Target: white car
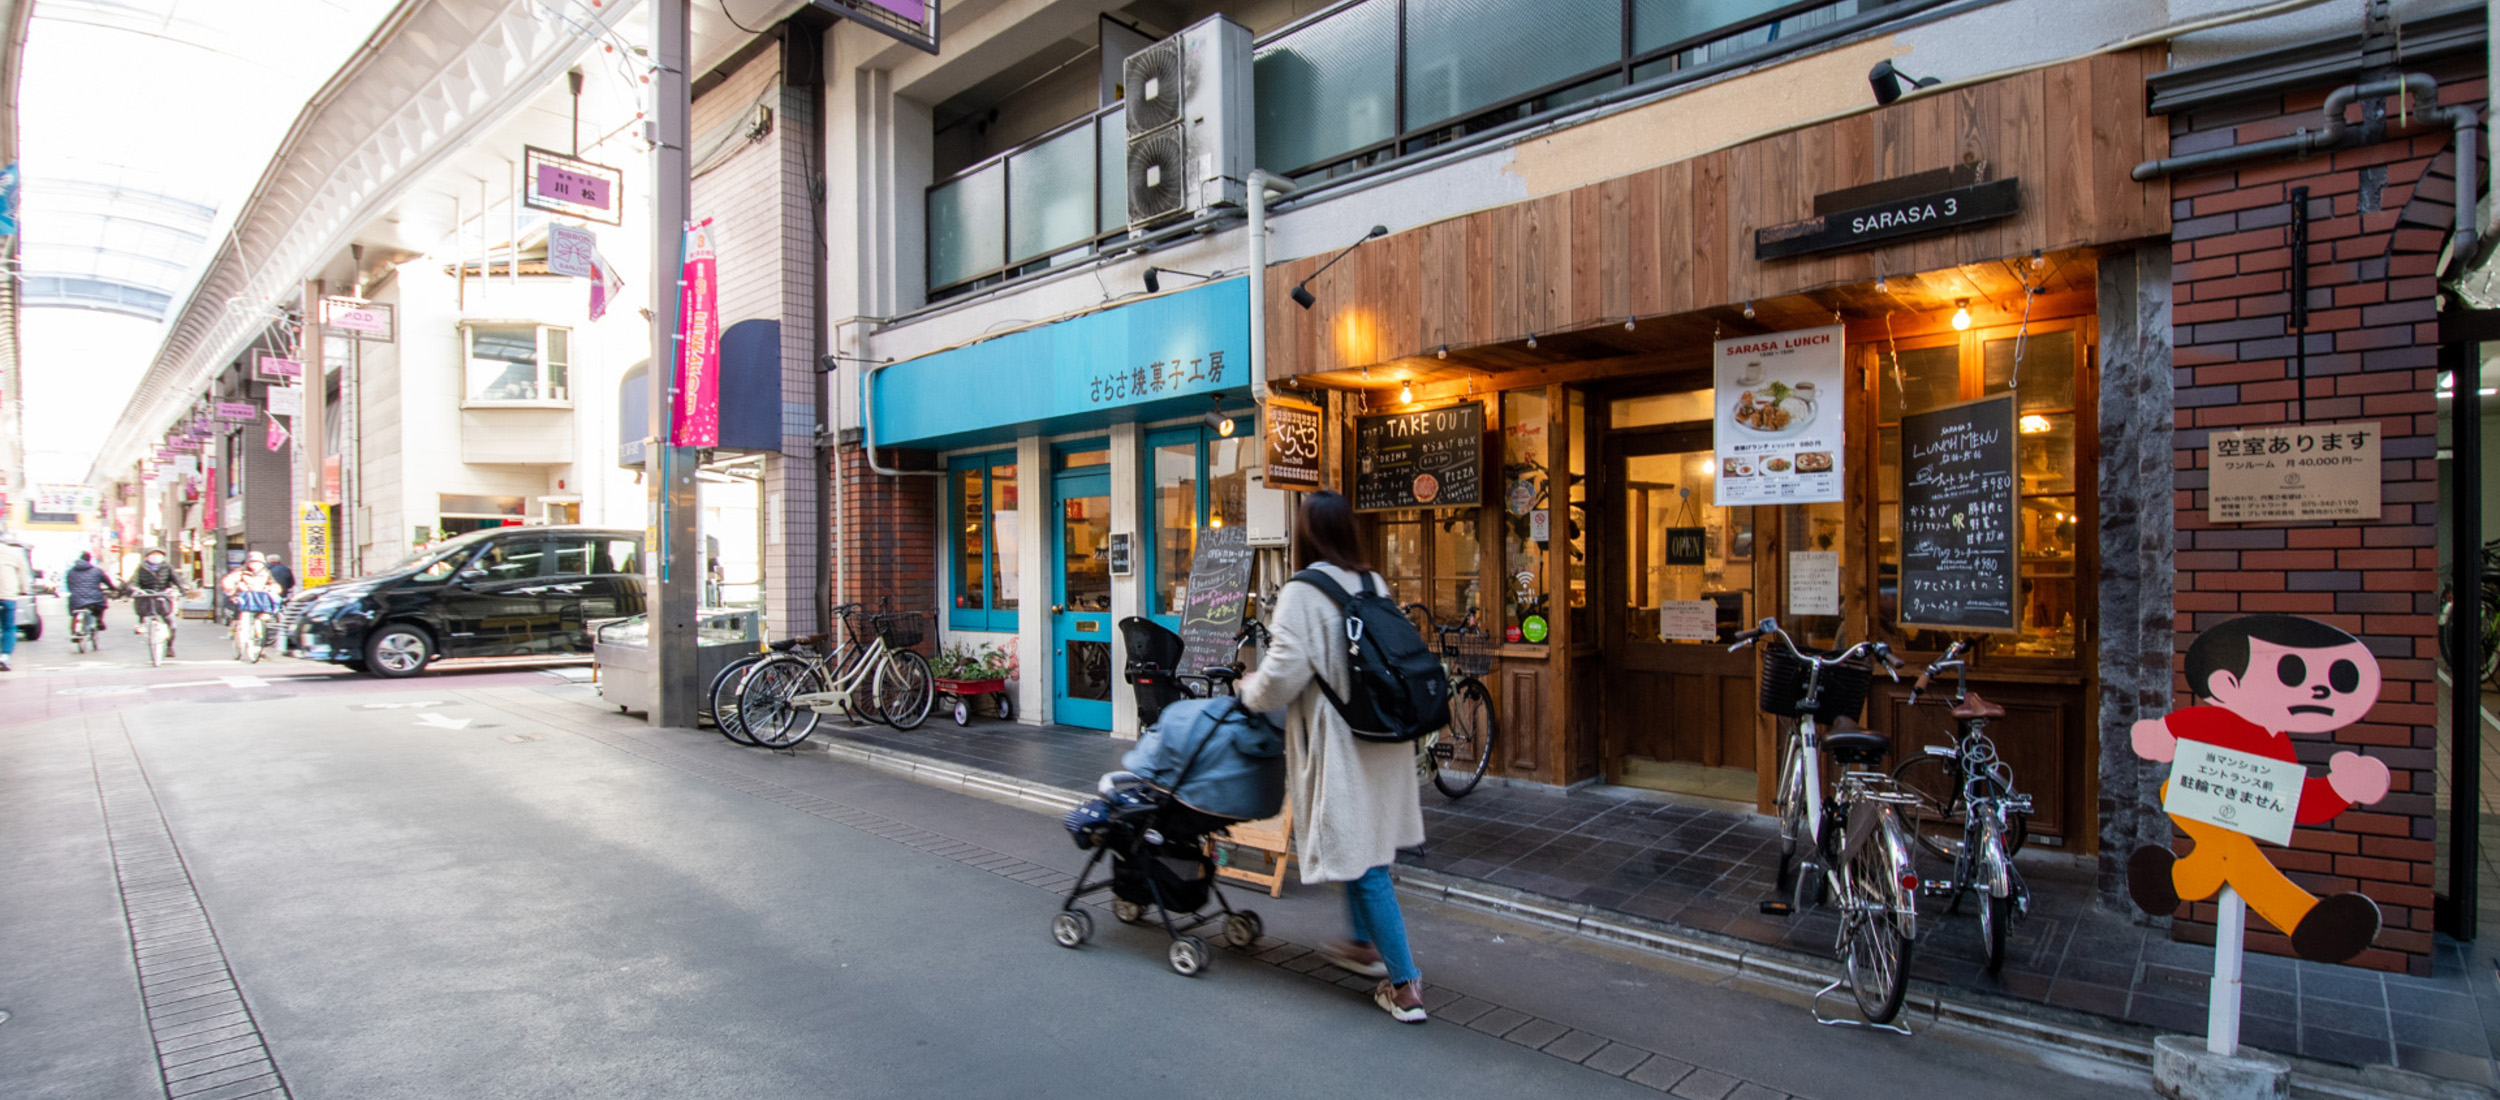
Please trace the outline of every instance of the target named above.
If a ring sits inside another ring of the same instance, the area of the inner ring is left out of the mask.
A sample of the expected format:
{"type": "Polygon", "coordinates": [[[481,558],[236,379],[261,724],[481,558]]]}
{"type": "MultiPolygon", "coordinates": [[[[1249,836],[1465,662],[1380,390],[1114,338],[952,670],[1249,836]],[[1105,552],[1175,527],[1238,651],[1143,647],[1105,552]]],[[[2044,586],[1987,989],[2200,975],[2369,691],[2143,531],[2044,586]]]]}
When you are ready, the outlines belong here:
{"type": "Polygon", "coordinates": [[[33,641],[41,639],[43,627],[37,595],[39,589],[28,546],[12,543],[0,543],[0,555],[6,555],[17,567],[26,584],[28,594],[14,598],[16,626],[22,640],[33,641]]]}

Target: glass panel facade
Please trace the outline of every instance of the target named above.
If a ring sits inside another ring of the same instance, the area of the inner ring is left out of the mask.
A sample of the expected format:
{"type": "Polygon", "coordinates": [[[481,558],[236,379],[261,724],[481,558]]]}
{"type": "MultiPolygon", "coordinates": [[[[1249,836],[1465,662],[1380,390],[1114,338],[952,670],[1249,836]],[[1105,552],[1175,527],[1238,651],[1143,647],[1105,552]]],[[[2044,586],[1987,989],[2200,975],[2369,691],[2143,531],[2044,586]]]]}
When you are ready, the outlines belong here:
{"type": "Polygon", "coordinates": [[[1218,527],[1246,522],[1247,467],[1254,459],[1251,449],[1252,439],[1236,437],[1231,439],[1210,438],[1207,442],[1207,466],[1209,525],[1218,527]]]}
{"type": "Polygon", "coordinates": [[[1504,627],[1524,627],[1530,616],[1549,616],[1545,545],[1530,539],[1533,511],[1549,506],[1549,473],[1545,462],[1549,439],[1549,401],[1543,389],[1524,389],[1503,393],[1501,406],[1502,442],[1501,495],[1505,606],[1504,627]]]}
{"type": "Polygon", "coordinates": [[[1194,552],[1199,491],[1198,445],[1195,439],[1151,447],[1151,471],[1154,512],[1154,560],[1148,611],[1150,615],[1177,616],[1183,611],[1187,579],[1194,552]]]}
{"type": "Polygon", "coordinates": [[[1094,220],[1099,201],[1092,183],[1097,158],[1091,122],[1008,157],[1008,222],[1011,263],[1035,259],[1089,240],[1095,233],[1094,220]]]}
{"type": "Polygon", "coordinates": [[[1257,49],[1253,65],[1256,94],[1256,161],[1262,168],[1280,173],[1335,158],[1391,138],[1396,133],[1396,0],[1368,0],[1266,42],[1257,49]]]}
{"type": "Polygon", "coordinates": [[[1110,516],[1109,496],[1081,496],[1065,498],[1063,514],[1063,591],[1068,611],[1101,612],[1111,610],[1107,547],[1110,516]]]}
{"type": "Polygon", "coordinates": [[[1633,0],[1633,48],[1635,53],[1642,53],[1699,36],[1714,29],[1771,12],[1788,4],[1792,0],[1633,0]]]}
{"type": "Polygon", "coordinates": [[[1019,610],[1020,546],[1018,486],[1013,455],[1004,455],[991,460],[989,471],[990,492],[991,570],[996,579],[991,597],[993,608],[1005,616],[1003,622],[994,616],[992,629],[1014,629],[1014,612],[1019,610]]]}
{"type": "Polygon", "coordinates": [[[1012,453],[956,459],[950,465],[946,494],[949,521],[951,605],[949,624],[958,630],[1014,630],[1016,626],[1019,540],[1015,459],[1012,453]]]}
{"type": "Polygon", "coordinates": [[[1125,110],[1112,110],[1097,119],[1097,163],[1098,217],[1101,230],[1105,232],[1124,226],[1129,221],[1126,184],[1125,110]]]}
{"type": "Polygon", "coordinates": [[[1006,233],[1005,166],[1002,162],[934,188],[928,193],[929,239],[928,278],[932,287],[959,282],[1005,265],[1006,233]]]}
{"type": "Polygon", "coordinates": [[[956,563],[954,572],[955,594],[953,603],[956,608],[966,610],[986,610],[989,575],[986,566],[988,535],[987,511],[984,506],[985,487],[984,471],[977,466],[957,469],[952,476],[955,486],[950,495],[956,504],[955,527],[956,563]]]}
{"type": "Polygon", "coordinates": [[[1609,403],[1609,426],[1619,429],[1708,421],[1713,417],[1712,404],[1714,389],[1702,389],[1619,399],[1609,403]]]}
{"type": "Polygon", "coordinates": [[[1749,598],[1754,589],[1752,509],[1712,507],[1718,464],[1710,451],[1625,456],[1622,506],[1624,591],[1629,596],[1624,618],[1629,637],[1643,641],[1662,641],[1660,607],[1664,601],[1708,600],[1718,604],[1715,613],[1723,637],[1742,627],[1750,618],[1749,598]],[[1669,543],[1689,550],[1689,531],[1700,527],[1703,542],[1698,560],[1681,552],[1670,562],[1669,543]]]}
{"type": "Polygon", "coordinates": [[[1614,3],[1554,3],[1535,0],[1405,0],[1406,97],[1407,129],[1418,129],[1473,114],[1494,104],[1621,60],[1621,8],[1614,3]]]}

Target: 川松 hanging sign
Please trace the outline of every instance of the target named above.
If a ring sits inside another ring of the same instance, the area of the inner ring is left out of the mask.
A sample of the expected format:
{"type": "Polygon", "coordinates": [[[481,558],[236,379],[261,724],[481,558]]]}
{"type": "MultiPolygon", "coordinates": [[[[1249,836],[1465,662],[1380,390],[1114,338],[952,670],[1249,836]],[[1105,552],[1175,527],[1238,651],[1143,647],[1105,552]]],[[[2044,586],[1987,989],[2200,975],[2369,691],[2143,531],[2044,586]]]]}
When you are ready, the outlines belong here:
{"type": "Polygon", "coordinates": [[[343,297],[327,297],[322,300],[322,323],[325,328],[334,329],[355,339],[389,343],[395,339],[395,311],[390,305],[343,297]]]}
{"type": "Polygon", "coordinates": [[[1715,346],[1715,503],[1719,506],[1837,502],[1844,500],[1843,468],[1847,394],[1844,379],[1844,327],[1836,326],[1719,340],[1715,346]]]}
{"type": "Polygon", "coordinates": [[[523,170],[525,183],[523,205],[585,220],[622,226],[623,183],[621,170],[533,146],[525,146],[523,170]]]}

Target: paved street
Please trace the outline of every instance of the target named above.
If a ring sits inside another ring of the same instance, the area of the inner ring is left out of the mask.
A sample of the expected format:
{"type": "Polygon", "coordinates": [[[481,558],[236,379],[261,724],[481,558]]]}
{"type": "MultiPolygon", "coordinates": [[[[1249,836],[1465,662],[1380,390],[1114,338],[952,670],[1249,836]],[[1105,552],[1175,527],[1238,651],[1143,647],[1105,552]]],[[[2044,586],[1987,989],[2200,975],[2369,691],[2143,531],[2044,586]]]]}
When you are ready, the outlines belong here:
{"type": "Polygon", "coordinates": [[[1269,919],[1259,958],[1227,952],[1195,981],[1164,969],[1159,935],[1099,920],[1095,944],[1071,953],[1048,940],[1046,918],[1080,856],[1047,818],[810,755],[742,752],[709,734],[649,730],[597,707],[587,688],[543,672],[449,673],[400,684],[340,677],[294,661],[105,669],[131,649],[117,637],[83,660],[52,641],[20,647],[19,672],[0,678],[0,946],[12,963],[0,980],[0,1094],[15,1097],[242,1096],[281,1088],[300,1097],[1087,1095],[1147,1091],[1340,1096],[1362,1083],[1435,1096],[1741,1096],[2112,1095],[2142,1090],[2139,1076],[2074,1060],[2006,1054],[1944,1029],[1910,1039],[1818,1028],[1798,1006],[1739,992],[1648,957],[1615,956],[1464,912],[1409,904],[1439,1016],[1421,1029],[1391,1023],[1359,992],[1315,981],[1302,948],[1331,934],[1337,910],[1328,890],[1252,901],[1269,919]]]}

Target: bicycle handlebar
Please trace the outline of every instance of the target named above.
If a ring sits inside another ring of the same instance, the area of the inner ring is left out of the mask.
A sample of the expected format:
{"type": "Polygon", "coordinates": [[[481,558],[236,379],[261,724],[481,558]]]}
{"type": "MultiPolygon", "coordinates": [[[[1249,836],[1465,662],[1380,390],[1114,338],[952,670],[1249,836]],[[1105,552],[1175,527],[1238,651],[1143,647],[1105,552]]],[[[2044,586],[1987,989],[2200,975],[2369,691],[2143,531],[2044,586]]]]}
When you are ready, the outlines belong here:
{"type": "Polygon", "coordinates": [[[1968,641],[1956,639],[1940,657],[1924,669],[1915,681],[1909,696],[1909,702],[1913,705],[1917,704],[1921,695],[1929,688],[1934,678],[1941,672],[1952,671],[1957,674],[1957,697],[1961,694],[1958,685],[1966,680],[1967,661],[1960,656],[1970,647],[1968,641]]]}
{"type": "Polygon", "coordinates": [[[1867,660],[1871,667],[1881,667],[1896,683],[1899,679],[1898,670],[1907,666],[1890,651],[1888,644],[1872,640],[1862,641],[1835,655],[1823,656],[1810,655],[1800,648],[1774,618],[1764,617],[1754,628],[1735,634],[1735,642],[1728,647],[1730,652],[1745,648],[1766,636],[1775,638],[1797,659],[1821,667],[1837,666],[1861,659],[1867,660]]]}

